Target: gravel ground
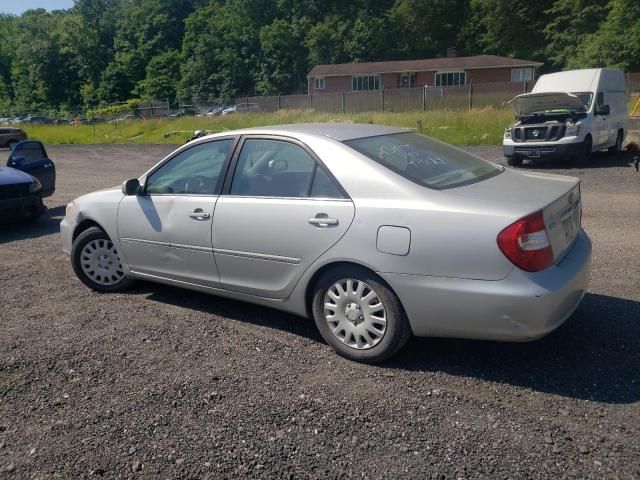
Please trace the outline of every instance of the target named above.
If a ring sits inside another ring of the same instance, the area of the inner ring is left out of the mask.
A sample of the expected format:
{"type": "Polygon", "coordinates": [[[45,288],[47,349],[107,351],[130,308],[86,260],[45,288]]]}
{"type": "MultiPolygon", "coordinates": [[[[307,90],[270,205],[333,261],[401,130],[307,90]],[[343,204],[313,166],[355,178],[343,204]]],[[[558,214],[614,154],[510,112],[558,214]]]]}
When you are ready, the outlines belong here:
{"type": "MultiPolygon", "coordinates": [[[[640,177],[629,165],[630,158],[600,155],[589,166],[571,169],[546,165],[526,167],[582,177],[585,228],[595,244],[591,288],[578,310],[562,328],[542,340],[525,344],[415,338],[395,359],[377,367],[344,361],[322,342],[311,321],[251,305],[143,282],[127,294],[101,295],[90,291],[78,281],[61,249],[57,228],[67,202],[81,194],[136,176],[172,149],[166,146],[66,146],[49,148],[58,166],[59,179],[56,194],[47,200],[50,215],[34,225],[0,226],[0,478],[172,478],[195,479],[244,478],[640,478],[640,177]]],[[[485,158],[501,160],[499,147],[471,149],[485,158]]]]}

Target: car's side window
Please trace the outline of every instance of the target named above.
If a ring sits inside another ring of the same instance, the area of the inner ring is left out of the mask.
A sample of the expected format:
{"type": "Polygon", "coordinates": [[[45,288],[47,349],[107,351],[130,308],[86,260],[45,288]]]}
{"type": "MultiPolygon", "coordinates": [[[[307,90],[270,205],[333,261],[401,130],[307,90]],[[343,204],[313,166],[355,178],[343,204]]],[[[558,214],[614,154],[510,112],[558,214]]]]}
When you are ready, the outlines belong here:
{"type": "Polygon", "coordinates": [[[244,141],[235,170],[230,191],[231,195],[252,196],[285,197],[307,197],[316,165],[315,161],[303,148],[290,142],[279,140],[250,138],[244,141]]]}
{"type": "Polygon", "coordinates": [[[318,166],[314,175],[313,181],[310,194],[311,197],[320,198],[345,198],[342,192],[322,167],[318,166]]]}
{"type": "Polygon", "coordinates": [[[224,139],[200,144],[183,151],[164,164],[149,176],[146,182],[145,193],[149,195],[158,194],[203,194],[207,195],[218,194],[217,188],[218,182],[225,160],[233,142],[232,139],[224,139]]]}

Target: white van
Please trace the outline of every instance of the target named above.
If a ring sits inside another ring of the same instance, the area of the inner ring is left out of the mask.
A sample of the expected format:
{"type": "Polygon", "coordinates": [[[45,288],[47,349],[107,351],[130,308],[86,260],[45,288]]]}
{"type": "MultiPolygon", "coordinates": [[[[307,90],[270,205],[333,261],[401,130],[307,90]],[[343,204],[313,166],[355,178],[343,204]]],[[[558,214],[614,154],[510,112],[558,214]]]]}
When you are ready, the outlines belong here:
{"type": "Polygon", "coordinates": [[[509,102],[516,116],[517,122],[504,130],[503,151],[509,165],[520,166],[524,159],[553,158],[588,159],[591,153],[607,148],[614,153],[620,152],[627,130],[628,117],[626,88],[623,72],[615,69],[582,69],[544,75],[539,78],[531,93],[519,95],[509,102]]]}

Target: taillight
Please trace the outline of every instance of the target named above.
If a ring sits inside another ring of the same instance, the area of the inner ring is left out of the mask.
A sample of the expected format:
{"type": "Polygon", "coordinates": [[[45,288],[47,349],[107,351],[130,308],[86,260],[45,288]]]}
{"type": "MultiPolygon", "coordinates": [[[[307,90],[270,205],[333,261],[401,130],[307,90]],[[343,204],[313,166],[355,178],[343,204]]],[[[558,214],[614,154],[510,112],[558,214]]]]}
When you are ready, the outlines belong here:
{"type": "Polygon", "coordinates": [[[507,258],[518,267],[525,271],[534,272],[545,269],[553,264],[553,252],[546,232],[542,210],[538,211],[513,223],[500,232],[497,238],[497,242],[500,249],[507,258]]]}

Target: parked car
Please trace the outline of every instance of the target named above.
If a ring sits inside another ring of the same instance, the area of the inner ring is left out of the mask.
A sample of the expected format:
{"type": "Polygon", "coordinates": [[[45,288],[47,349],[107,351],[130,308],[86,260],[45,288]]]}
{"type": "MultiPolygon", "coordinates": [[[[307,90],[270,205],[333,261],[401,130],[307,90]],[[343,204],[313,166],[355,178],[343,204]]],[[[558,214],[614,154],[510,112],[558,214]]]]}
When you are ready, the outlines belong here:
{"type": "Polygon", "coordinates": [[[540,76],[531,93],[519,95],[509,102],[518,120],[504,130],[503,150],[509,165],[518,166],[526,159],[555,158],[588,159],[592,152],[607,149],[613,153],[620,153],[628,127],[627,96],[624,75],[619,69],[586,69],[554,73],[540,76]]]}
{"type": "Polygon", "coordinates": [[[218,107],[212,108],[206,111],[203,115],[207,117],[210,117],[217,116],[221,115],[225,108],[226,107],[220,106],[218,107]]]}
{"type": "Polygon", "coordinates": [[[50,124],[54,123],[53,119],[50,118],[45,116],[28,116],[22,119],[21,119],[20,123],[25,124],[39,125],[50,124]]]}
{"type": "Polygon", "coordinates": [[[306,124],[238,130],[205,136],[178,149],[141,176],[125,181],[121,187],[91,193],[71,201],[61,224],[62,244],[79,279],[95,291],[112,292],[125,289],[136,279],[146,279],[273,307],[313,318],[324,339],[342,356],[365,362],[381,361],[398,351],[412,335],[520,341],[536,339],[559,327],[578,306],[587,288],[592,243],[581,228],[581,200],[579,179],[539,173],[523,173],[488,162],[454,147],[404,129],[374,125],[340,124],[306,124]]]}
{"type": "Polygon", "coordinates": [[[260,110],[258,104],[252,103],[243,103],[241,104],[237,104],[233,106],[223,109],[221,113],[222,115],[226,115],[234,113],[246,113],[260,110]]]}
{"type": "Polygon", "coordinates": [[[17,143],[10,154],[7,162],[7,166],[24,172],[38,179],[41,185],[39,195],[44,198],[51,196],[55,192],[56,170],[54,162],[49,158],[45,148],[41,142],[33,140],[28,140],[17,143]]]}
{"type": "Polygon", "coordinates": [[[194,116],[196,115],[196,111],[192,109],[186,109],[182,108],[184,109],[180,109],[173,113],[168,116],[168,118],[179,118],[185,116],[194,116]]]}
{"type": "Polygon", "coordinates": [[[24,141],[17,144],[11,153],[6,166],[0,166],[0,217],[1,221],[20,219],[36,220],[47,210],[42,199],[53,194],[55,190],[55,167],[53,163],[47,156],[42,143],[35,141],[24,141]]]}
{"type": "Polygon", "coordinates": [[[0,147],[8,148],[12,149],[16,144],[28,138],[27,134],[24,130],[16,128],[0,128],[0,147]]]}

